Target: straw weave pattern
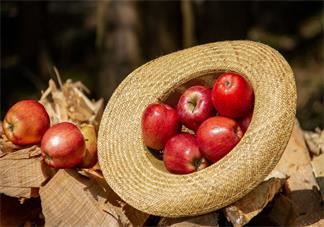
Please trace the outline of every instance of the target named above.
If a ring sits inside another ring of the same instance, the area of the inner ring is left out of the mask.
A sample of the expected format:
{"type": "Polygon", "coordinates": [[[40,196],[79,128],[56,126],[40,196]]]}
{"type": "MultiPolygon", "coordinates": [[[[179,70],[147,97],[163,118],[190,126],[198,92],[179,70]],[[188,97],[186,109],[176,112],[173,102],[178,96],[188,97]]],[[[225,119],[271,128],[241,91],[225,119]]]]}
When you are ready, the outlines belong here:
{"type": "Polygon", "coordinates": [[[202,45],[176,52],[151,61],[132,72],[120,85],[115,91],[106,108],[100,125],[98,142],[99,162],[106,180],[112,189],[126,202],[132,206],[144,212],[160,216],[175,217],[203,214],[223,207],[241,198],[249,192],[256,186],[268,175],[278,162],[288,142],[294,122],[296,107],[296,91],[293,73],[290,67],[283,57],[275,50],[266,45],[250,41],[226,41],[202,45]],[[165,99],[174,89],[191,80],[209,73],[223,72],[232,71],[242,74],[250,81],[255,93],[255,103],[253,117],[247,132],[236,147],[226,156],[218,162],[201,171],[186,175],[177,175],[169,173],[151,162],[147,148],[143,143],[141,132],[141,115],[148,104],[165,99]]]}

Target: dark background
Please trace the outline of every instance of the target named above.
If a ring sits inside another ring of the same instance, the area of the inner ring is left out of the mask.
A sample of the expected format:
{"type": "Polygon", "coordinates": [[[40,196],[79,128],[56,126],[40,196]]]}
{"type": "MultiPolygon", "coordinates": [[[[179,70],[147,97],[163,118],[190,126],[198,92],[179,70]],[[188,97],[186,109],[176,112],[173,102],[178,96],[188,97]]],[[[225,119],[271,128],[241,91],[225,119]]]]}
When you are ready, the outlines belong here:
{"type": "Polygon", "coordinates": [[[63,79],[80,80],[90,88],[93,98],[104,97],[107,101],[115,88],[132,70],[150,60],[165,54],[194,45],[223,40],[250,39],[265,43],[279,50],[289,62],[295,73],[298,91],[298,110],[297,115],[304,129],[313,129],[317,126],[324,128],[324,45],[323,35],[324,13],[322,1],[286,2],[267,2],[259,1],[241,2],[193,0],[191,1],[38,1],[33,2],[21,1],[17,2],[9,1],[1,3],[1,120],[10,105],[21,99],[40,97],[40,91],[46,89],[49,78],[55,78],[53,70],[54,65],[58,68],[63,79]]]}

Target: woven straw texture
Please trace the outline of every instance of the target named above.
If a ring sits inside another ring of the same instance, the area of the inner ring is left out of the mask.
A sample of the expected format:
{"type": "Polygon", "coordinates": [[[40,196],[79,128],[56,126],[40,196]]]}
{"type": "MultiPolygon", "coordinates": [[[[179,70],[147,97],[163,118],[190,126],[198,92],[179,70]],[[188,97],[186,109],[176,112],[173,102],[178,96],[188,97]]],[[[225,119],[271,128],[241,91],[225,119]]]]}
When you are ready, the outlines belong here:
{"type": "Polygon", "coordinates": [[[132,72],[118,87],[111,98],[106,108],[100,125],[98,141],[99,161],[105,178],[110,186],[121,198],[134,207],[142,211],[159,216],[176,217],[204,214],[228,205],[241,198],[262,182],[275,166],[279,160],[288,142],[295,119],[296,103],[296,89],[293,73],[290,67],[283,57],[275,50],[263,44],[249,41],[227,41],[207,44],[187,49],[164,56],[149,62],[132,72]],[[177,89],[188,82],[206,75],[214,75],[213,81],[218,72],[234,71],[243,74],[250,82],[255,92],[255,103],[253,116],[249,128],[237,146],[226,156],[218,162],[201,171],[186,175],[177,175],[166,172],[162,162],[154,158],[143,143],[141,132],[141,119],[142,113],[148,104],[162,100],[167,100],[176,93],[177,89]]]}

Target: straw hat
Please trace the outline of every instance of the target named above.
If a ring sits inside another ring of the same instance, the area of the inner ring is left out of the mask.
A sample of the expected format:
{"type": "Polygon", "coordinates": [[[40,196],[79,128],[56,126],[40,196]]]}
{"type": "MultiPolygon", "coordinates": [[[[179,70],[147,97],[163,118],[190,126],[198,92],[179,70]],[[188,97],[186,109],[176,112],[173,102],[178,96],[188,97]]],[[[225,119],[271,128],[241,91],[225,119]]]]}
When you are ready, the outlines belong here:
{"type": "Polygon", "coordinates": [[[202,45],[176,52],[151,61],[132,72],[120,85],[115,91],[104,112],[100,126],[98,143],[99,161],[104,177],[112,189],[126,202],[132,206],[144,212],[159,216],[176,217],[203,214],[223,207],[230,204],[244,196],[260,183],[268,175],[278,162],[286,146],[291,133],[295,117],[296,105],[296,91],[293,73],[290,67],[283,57],[275,50],[263,44],[249,41],[226,41],[202,45]],[[162,163],[151,154],[143,143],[141,132],[141,115],[148,104],[161,100],[173,104],[181,91],[193,81],[200,83],[206,83],[211,86],[217,74],[225,71],[233,71],[244,75],[252,84],[255,95],[255,103],[253,116],[249,128],[237,146],[226,156],[218,162],[200,171],[186,175],[176,175],[167,172],[162,163]]]}

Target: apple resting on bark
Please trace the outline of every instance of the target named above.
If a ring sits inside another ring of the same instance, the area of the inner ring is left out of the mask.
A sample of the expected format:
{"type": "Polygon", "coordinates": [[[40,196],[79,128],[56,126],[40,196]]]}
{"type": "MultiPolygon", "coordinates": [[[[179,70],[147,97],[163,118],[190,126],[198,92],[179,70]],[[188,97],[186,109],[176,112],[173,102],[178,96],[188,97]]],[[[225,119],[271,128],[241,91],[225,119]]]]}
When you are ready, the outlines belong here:
{"type": "Polygon", "coordinates": [[[45,109],[44,106],[35,100],[24,100],[18,102],[11,107],[6,114],[2,125],[4,133],[9,140],[13,143],[17,145],[26,145],[39,144],[45,132],[50,126],[50,120],[48,114],[45,109]]]}

